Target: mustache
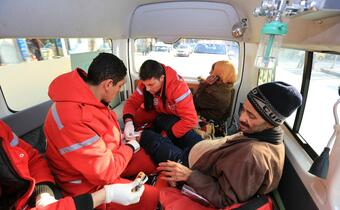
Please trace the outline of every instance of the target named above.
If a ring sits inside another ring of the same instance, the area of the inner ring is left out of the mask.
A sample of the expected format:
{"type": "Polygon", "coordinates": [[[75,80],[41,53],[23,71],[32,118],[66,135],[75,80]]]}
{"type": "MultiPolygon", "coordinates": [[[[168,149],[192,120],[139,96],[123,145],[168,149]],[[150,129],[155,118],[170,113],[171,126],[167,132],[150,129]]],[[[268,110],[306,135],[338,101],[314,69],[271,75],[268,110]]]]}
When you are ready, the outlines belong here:
{"type": "Polygon", "coordinates": [[[240,125],[242,125],[244,127],[249,128],[249,124],[245,122],[241,121],[240,120],[240,125]]]}

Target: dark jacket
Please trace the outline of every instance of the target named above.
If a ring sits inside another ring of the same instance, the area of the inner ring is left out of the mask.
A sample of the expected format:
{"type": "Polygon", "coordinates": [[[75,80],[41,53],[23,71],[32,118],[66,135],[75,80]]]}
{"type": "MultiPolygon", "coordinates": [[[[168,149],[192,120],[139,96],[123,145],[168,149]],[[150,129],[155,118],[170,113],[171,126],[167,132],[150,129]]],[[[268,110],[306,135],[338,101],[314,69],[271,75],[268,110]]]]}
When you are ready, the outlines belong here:
{"type": "Polygon", "coordinates": [[[232,104],[234,95],[234,89],[232,84],[216,83],[210,85],[205,83],[201,83],[198,88],[197,92],[194,95],[194,101],[195,107],[199,115],[209,120],[221,121],[225,121],[229,116],[232,108],[232,104]]]}

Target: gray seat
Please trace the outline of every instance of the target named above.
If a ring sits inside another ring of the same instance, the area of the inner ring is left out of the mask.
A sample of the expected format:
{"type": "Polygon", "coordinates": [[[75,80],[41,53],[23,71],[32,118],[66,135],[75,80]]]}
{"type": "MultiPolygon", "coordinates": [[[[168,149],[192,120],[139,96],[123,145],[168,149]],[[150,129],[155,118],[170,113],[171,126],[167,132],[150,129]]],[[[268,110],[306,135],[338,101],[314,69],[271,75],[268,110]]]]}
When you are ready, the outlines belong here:
{"type": "Polygon", "coordinates": [[[16,135],[20,137],[37,149],[40,153],[44,153],[46,148],[46,141],[45,136],[43,130],[43,126],[47,112],[52,104],[52,102],[50,101],[45,102],[29,108],[5,117],[2,120],[9,125],[16,135]]]}

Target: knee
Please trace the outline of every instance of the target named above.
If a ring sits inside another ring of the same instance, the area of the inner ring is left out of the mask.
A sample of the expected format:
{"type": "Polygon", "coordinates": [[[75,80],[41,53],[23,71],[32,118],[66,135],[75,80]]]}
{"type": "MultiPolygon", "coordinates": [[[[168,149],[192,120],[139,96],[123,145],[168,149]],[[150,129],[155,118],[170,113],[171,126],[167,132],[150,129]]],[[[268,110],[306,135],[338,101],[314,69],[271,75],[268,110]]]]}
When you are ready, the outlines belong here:
{"type": "Polygon", "coordinates": [[[162,114],[160,115],[158,115],[155,121],[155,124],[159,126],[162,130],[164,130],[168,131],[176,122],[180,120],[180,118],[174,115],[170,115],[162,114]]]}
{"type": "Polygon", "coordinates": [[[156,148],[159,143],[160,134],[157,133],[151,130],[144,130],[141,135],[140,141],[140,145],[147,151],[151,148],[156,148]]]}

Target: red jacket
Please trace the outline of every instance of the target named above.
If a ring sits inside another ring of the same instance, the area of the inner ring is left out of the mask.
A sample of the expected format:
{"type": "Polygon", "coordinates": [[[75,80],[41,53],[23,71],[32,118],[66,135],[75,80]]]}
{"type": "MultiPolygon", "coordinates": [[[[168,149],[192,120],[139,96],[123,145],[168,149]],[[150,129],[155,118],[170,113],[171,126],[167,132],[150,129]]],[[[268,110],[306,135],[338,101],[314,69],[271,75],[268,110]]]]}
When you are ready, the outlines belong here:
{"type": "MultiPolygon", "coordinates": [[[[172,129],[172,133],[177,137],[181,137],[196,126],[198,122],[197,114],[194,106],[193,99],[191,92],[184,80],[170,67],[163,65],[165,72],[165,77],[166,85],[161,88],[166,88],[165,92],[166,96],[166,107],[164,108],[161,95],[157,96],[154,96],[154,105],[156,112],[179,116],[180,120],[173,125],[172,129]]],[[[134,93],[130,96],[125,105],[123,111],[123,115],[130,115],[134,116],[137,110],[142,106],[144,102],[144,98],[143,94],[145,89],[145,85],[140,81],[134,93]]]]}
{"type": "MultiPolygon", "coordinates": [[[[0,135],[1,143],[8,158],[12,164],[13,168],[20,178],[27,180],[30,183],[28,191],[17,201],[16,206],[16,210],[27,208],[26,204],[28,200],[32,194],[37,183],[46,182],[50,182],[54,183],[53,177],[49,170],[48,165],[45,159],[30,145],[16,136],[11,130],[4,122],[0,120],[0,135]]],[[[42,208],[48,210],[61,209],[76,209],[74,201],[70,196],[66,198],[62,199],[57,202],[47,206],[48,207],[42,208]]]]}
{"type": "Polygon", "coordinates": [[[122,144],[120,127],[117,121],[115,113],[97,99],[79,74],[83,74],[86,78],[86,73],[80,69],[76,69],[71,72],[59,76],[50,84],[48,93],[50,97],[54,102],[49,111],[45,123],[45,132],[48,143],[46,155],[50,162],[51,168],[55,175],[56,181],[61,188],[69,195],[77,195],[92,192],[101,188],[106,184],[114,183],[124,170],[132,157],[133,151],[129,146],[122,144]]]}

